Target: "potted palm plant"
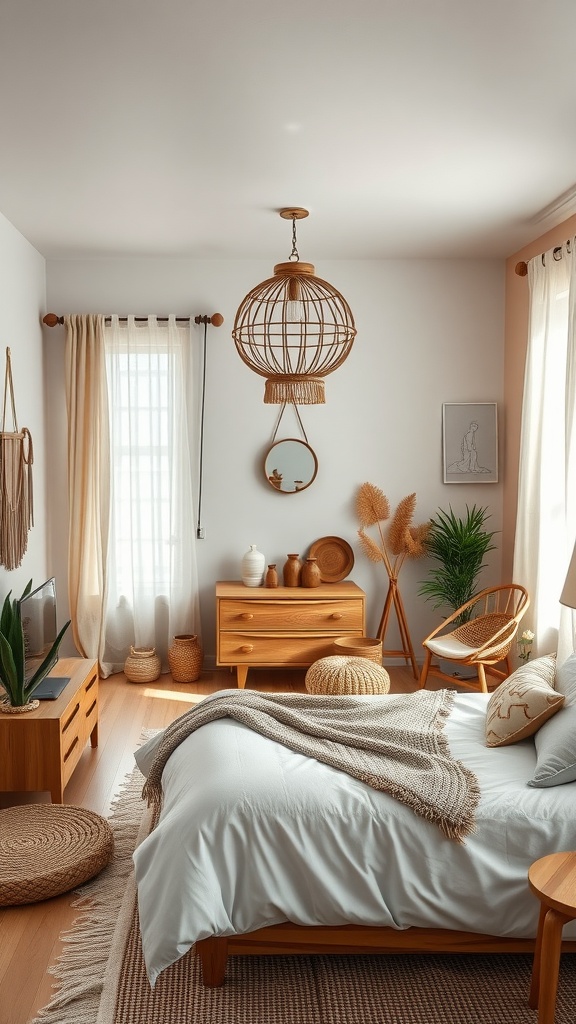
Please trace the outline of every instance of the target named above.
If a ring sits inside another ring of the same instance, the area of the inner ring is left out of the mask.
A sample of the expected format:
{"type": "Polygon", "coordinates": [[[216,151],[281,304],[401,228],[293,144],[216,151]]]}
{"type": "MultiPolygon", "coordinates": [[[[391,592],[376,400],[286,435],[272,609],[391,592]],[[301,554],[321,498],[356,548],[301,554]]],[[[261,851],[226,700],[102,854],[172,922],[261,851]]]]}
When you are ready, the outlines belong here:
{"type": "Polygon", "coordinates": [[[11,599],[11,592],[6,596],[0,617],[0,680],[6,695],[0,702],[0,710],[4,711],[33,709],[36,705],[31,699],[35,690],[50,670],[54,663],[57,652],[66,630],[70,624],[70,620],[63,626],[44,659],[30,678],[26,680],[25,661],[25,640],[21,617],[20,602],[32,589],[32,580],[30,580],[20,599],[11,599]]]}
{"type": "MultiPolygon", "coordinates": [[[[484,560],[487,553],[496,547],[492,542],[495,532],[486,530],[485,525],[490,516],[486,508],[466,505],[466,515],[462,517],[456,515],[450,506],[449,513],[439,509],[431,519],[429,532],[426,541],[427,554],[437,563],[429,570],[428,579],[421,584],[419,594],[434,602],[434,607],[448,609],[453,612],[470,600],[478,590],[477,583],[480,572],[485,568],[484,560]]],[[[466,612],[461,620],[466,621],[466,612]]]]}

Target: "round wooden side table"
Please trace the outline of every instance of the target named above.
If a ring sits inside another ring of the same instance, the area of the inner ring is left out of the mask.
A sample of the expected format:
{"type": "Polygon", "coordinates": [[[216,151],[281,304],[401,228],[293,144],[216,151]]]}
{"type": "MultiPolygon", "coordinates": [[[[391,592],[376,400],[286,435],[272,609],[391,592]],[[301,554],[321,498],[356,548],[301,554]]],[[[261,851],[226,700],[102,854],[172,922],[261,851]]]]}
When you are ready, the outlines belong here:
{"type": "Polygon", "coordinates": [[[529,886],[541,903],[537,938],[534,957],[529,1002],[530,1007],[538,1010],[538,1024],[553,1024],[557,992],[563,929],[564,924],[576,918],[576,852],[560,852],[543,857],[530,866],[528,874],[529,886]]]}

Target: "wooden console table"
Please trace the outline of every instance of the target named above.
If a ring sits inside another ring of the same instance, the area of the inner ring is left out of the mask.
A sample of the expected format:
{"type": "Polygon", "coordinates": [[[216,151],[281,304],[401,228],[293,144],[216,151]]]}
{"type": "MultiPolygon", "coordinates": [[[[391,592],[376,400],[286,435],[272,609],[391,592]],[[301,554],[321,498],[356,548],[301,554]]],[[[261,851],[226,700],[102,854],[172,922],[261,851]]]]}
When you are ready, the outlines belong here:
{"type": "Polygon", "coordinates": [[[322,584],[315,588],[279,588],[249,587],[240,582],[217,582],[216,587],[217,619],[217,665],[236,667],[238,688],[244,688],[249,667],[307,667],[320,658],[333,655],[333,639],[342,636],[363,636],[365,632],[365,594],[355,583],[345,582],[322,584]]]}
{"type": "Polygon", "coordinates": [[[64,789],[82,754],[89,738],[92,748],[98,745],[98,668],[95,660],[75,658],[60,658],[51,673],[56,677],[70,676],[70,682],[56,700],[42,700],[37,710],[19,715],[0,715],[0,791],[17,792],[50,791],[53,803],[62,803],[64,789]]]}

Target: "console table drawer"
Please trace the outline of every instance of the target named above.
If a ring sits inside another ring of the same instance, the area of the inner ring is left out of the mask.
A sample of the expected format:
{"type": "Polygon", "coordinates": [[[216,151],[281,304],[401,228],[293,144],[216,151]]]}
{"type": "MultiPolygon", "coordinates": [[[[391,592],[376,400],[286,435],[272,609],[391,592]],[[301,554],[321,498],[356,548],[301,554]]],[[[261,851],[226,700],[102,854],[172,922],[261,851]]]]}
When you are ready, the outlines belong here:
{"type": "MultiPolygon", "coordinates": [[[[229,632],[220,637],[219,660],[221,664],[236,664],[281,666],[297,665],[306,666],[321,658],[332,655],[334,638],[343,635],[339,632],[320,634],[297,634],[289,635],[278,633],[258,634],[229,632]]],[[[361,631],[345,635],[362,635],[361,631]]]]}
{"type": "Polygon", "coordinates": [[[220,604],[220,618],[219,625],[221,630],[250,630],[260,631],[280,628],[287,631],[341,631],[357,630],[362,631],[363,623],[363,604],[362,600],[340,601],[303,600],[275,601],[254,600],[250,602],[222,600],[220,604]]]}

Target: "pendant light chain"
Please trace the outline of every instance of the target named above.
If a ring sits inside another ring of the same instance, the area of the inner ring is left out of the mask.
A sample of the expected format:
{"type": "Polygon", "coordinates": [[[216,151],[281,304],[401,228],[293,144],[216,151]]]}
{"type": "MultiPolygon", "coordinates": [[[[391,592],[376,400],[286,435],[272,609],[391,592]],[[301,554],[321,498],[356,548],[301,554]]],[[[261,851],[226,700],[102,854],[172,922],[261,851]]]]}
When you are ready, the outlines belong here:
{"type": "Polygon", "coordinates": [[[292,217],[292,251],[289,257],[290,262],[293,258],[297,261],[299,261],[299,255],[297,247],[296,220],[296,216],[294,214],[292,217]]]}

